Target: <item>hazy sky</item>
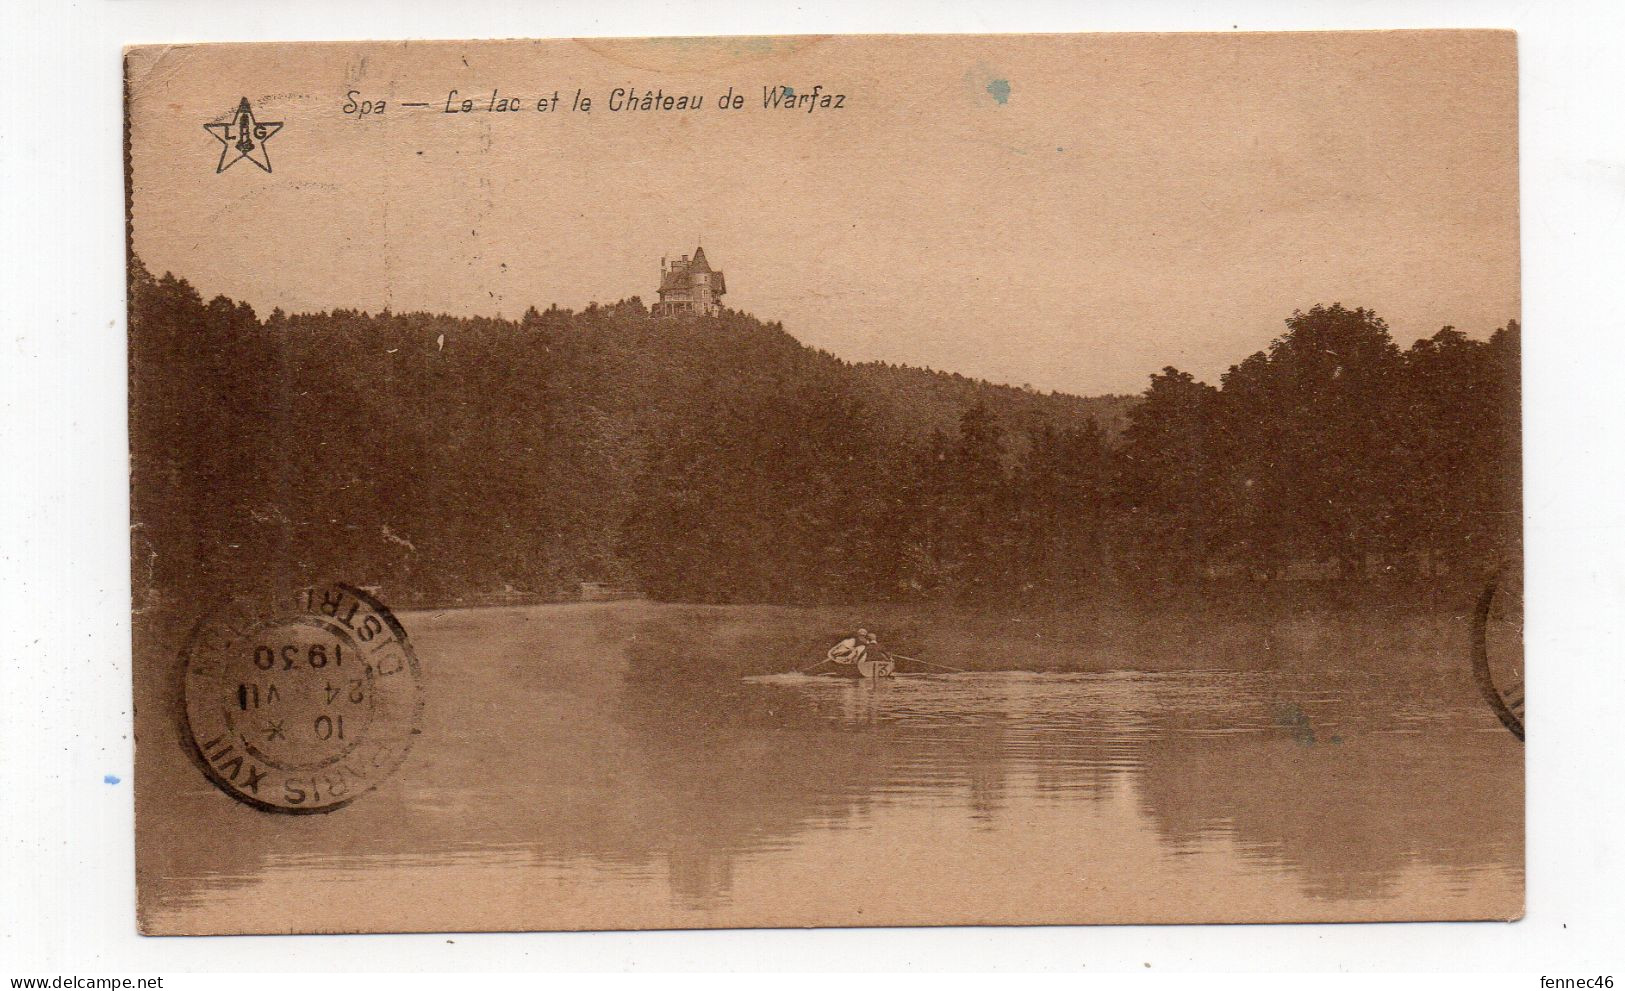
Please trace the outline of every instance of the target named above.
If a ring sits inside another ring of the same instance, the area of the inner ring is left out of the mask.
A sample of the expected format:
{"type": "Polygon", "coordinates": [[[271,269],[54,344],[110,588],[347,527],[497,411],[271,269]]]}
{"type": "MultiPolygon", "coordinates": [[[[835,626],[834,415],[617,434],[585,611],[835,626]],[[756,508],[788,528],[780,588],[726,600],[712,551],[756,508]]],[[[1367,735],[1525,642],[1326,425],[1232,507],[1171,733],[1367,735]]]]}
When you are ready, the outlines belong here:
{"type": "Polygon", "coordinates": [[[782,323],[798,339],[850,359],[881,359],[1085,394],[1140,391],[1150,372],[1172,363],[1210,380],[1279,333],[1291,310],[1335,301],[1377,309],[1403,346],[1450,323],[1479,337],[1518,314],[1516,70],[1510,34],[1404,33],[745,39],[141,49],[131,57],[135,246],[149,267],[268,309],[395,308],[518,316],[527,307],[654,295],[661,255],[690,253],[701,236],[712,265],[727,272],[727,304],[782,323]],[[267,143],[272,174],[243,161],[216,175],[221,146],[202,124],[226,118],[242,96],[283,129],[267,143]],[[697,112],[611,112],[606,101],[615,87],[705,98],[697,112]],[[814,88],[845,94],[842,109],[763,110],[763,87],[814,88]],[[525,99],[522,113],[441,114],[450,89],[483,105],[492,91],[525,99]],[[366,119],[343,111],[348,91],[389,105],[366,119]],[[590,114],[568,110],[577,87],[595,103],[590,114]],[[745,98],[741,110],[716,109],[728,87],[745,98]],[[538,114],[535,101],[558,90],[559,110],[538,114]]]}

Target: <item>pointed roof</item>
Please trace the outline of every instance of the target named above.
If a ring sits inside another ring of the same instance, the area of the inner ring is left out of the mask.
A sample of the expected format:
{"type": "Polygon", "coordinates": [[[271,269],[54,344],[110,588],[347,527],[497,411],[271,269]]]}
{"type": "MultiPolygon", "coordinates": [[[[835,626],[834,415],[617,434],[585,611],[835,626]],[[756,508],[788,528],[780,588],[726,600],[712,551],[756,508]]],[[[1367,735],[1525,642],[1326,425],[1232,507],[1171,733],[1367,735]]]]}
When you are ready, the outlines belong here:
{"type": "Polygon", "coordinates": [[[709,266],[704,254],[703,247],[697,247],[689,266],[689,271],[708,272],[712,271],[709,266]]]}

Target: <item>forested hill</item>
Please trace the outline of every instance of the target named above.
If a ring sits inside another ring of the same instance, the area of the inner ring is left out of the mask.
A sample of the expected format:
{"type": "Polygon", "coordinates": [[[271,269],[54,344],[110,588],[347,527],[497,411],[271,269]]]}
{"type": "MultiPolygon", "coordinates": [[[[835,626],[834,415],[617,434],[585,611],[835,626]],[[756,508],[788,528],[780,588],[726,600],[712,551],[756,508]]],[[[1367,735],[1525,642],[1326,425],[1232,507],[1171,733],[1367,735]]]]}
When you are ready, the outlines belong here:
{"type": "Polygon", "coordinates": [[[152,277],[136,265],[132,278],[132,436],[139,556],[151,565],[154,588],[213,585],[247,572],[294,580],[312,567],[339,568],[345,581],[383,586],[404,600],[479,594],[505,588],[561,595],[583,579],[661,586],[656,569],[687,570],[673,527],[683,515],[760,509],[757,520],[691,561],[700,567],[740,539],[754,569],[839,542],[858,501],[869,501],[933,432],[955,434],[966,408],[980,404],[1011,429],[1006,458],[1025,448],[1028,428],[1121,430],[1128,397],[1088,399],[995,385],[941,372],[878,364],[854,365],[799,343],[780,327],[736,312],[707,320],[654,321],[638,299],[579,311],[531,309],[518,321],[411,313],[258,314],[221,296],[206,304],[184,280],[152,277]]]}
{"type": "Polygon", "coordinates": [[[869,362],[850,367],[869,405],[882,419],[914,441],[924,440],[933,430],[956,431],[964,411],[979,404],[988,407],[1012,437],[1023,438],[1045,426],[1061,429],[1093,422],[1107,437],[1117,438],[1128,425],[1128,414],[1140,397],[1128,395],[1085,397],[994,384],[956,374],[908,366],[869,362]]]}
{"type": "Polygon", "coordinates": [[[1334,304],[1291,313],[1280,336],[1209,385],[1171,367],[1154,374],[1141,397],[1090,400],[1038,393],[915,369],[850,364],[801,345],[780,327],[737,313],[699,320],[652,321],[638,300],[582,311],[528,311],[520,321],[349,311],[264,317],[222,296],[206,303],[182,280],[149,276],[134,264],[131,278],[131,407],[133,556],[139,604],[257,585],[284,590],[331,579],[380,588],[397,605],[465,601],[507,591],[567,596],[585,580],[629,584],[658,597],[699,601],[800,602],[904,597],[1012,599],[1077,596],[1113,583],[1160,589],[1220,579],[1263,583],[1309,577],[1480,575],[1519,542],[1519,327],[1512,321],[1483,341],[1448,327],[1402,350],[1376,313],[1334,304]]]}

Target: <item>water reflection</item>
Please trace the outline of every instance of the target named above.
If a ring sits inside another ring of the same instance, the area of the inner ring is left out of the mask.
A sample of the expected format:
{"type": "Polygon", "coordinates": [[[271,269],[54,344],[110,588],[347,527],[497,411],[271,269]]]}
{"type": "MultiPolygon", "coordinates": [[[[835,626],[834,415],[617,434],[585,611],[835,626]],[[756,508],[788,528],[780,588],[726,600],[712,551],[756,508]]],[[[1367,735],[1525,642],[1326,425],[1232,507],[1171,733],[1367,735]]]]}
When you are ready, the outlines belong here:
{"type": "Polygon", "coordinates": [[[950,921],[1127,921],[1156,918],[1358,918],[1517,913],[1522,891],[1522,752],[1474,697],[1469,673],[1425,667],[1407,676],[1218,671],[939,675],[868,684],[758,672],[794,667],[795,658],[763,656],[755,633],[796,621],[792,612],[623,605],[425,613],[408,620],[429,678],[429,726],[398,780],[337,815],[272,817],[232,803],[178,767],[147,768],[170,792],[160,857],[142,861],[152,886],[142,914],[159,928],[226,929],[504,928],[950,921]]]}

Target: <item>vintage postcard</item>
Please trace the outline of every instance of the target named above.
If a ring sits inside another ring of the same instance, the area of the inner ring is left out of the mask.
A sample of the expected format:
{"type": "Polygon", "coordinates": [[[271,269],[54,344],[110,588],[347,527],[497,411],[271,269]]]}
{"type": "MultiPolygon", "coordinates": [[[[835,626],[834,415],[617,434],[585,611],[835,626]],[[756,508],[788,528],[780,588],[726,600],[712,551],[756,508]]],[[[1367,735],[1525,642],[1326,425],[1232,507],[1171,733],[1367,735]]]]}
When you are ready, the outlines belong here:
{"type": "Polygon", "coordinates": [[[153,934],[1519,918],[1524,899],[1517,58],[1509,32],[1426,31],[1277,34],[792,37],[144,46],[126,51],[131,491],[139,926],[153,934]]]}

